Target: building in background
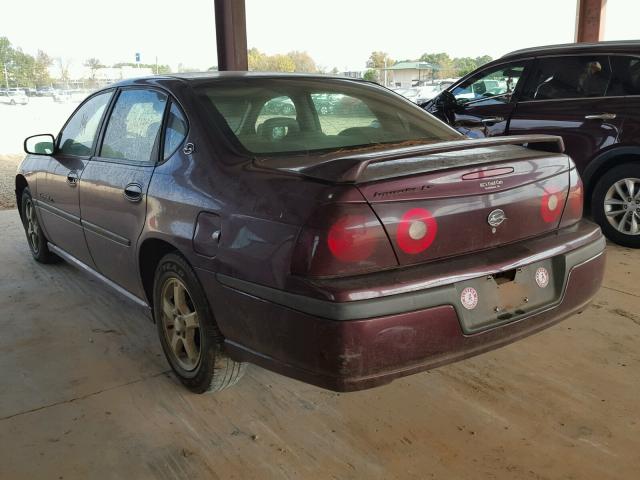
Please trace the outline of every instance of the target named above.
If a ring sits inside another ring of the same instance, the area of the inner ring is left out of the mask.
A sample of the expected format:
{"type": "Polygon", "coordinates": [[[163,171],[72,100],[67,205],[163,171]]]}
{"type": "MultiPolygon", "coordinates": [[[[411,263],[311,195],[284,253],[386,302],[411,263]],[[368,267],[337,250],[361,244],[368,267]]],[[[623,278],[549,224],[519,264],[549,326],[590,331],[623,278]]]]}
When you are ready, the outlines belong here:
{"type": "Polygon", "coordinates": [[[390,77],[389,82],[391,87],[401,87],[406,88],[432,82],[434,78],[437,67],[427,62],[399,62],[387,69],[390,77]]]}

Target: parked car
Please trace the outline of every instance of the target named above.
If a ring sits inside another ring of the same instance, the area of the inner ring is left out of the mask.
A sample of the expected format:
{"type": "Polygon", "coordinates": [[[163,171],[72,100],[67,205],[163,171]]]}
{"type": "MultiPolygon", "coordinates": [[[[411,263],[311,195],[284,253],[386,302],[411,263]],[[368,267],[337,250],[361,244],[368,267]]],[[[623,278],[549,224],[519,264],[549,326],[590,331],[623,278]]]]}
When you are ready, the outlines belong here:
{"type": "Polygon", "coordinates": [[[474,138],[516,134],[558,134],[564,139],[567,154],[574,160],[583,179],[591,214],[609,239],[624,246],[640,248],[640,41],[624,41],[550,46],[522,50],[511,53],[476,70],[424,105],[426,109],[464,134],[474,138]]]}
{"type": "Polygon", "coordinates": [[[0,103],[4,103],[12,105],[18,105],[16,104],[24,105],[28,104],[29,100],[26,94],[23,90],[15,89],[3,90],[5,91],[0,92],[0,103]]]}
{"type": "Polygon", "coordinates": [[[73,91],[71,90],[55,90],[52,96],[54,101],[58,103],[67,103],[72,101],[73,97],[73,91]]]}
{"type": "Polygon", "coordinates": [[[417,87],[417,94],[414,103],[422,104],[430,100],[439,94],[442,90],[441,86],[437,82],[432,84],[427,84],[417,87]]]}
{"type": "Polygon", "coordinates": [[[181,382],[195,392],[219,390],[237,381],[248,361],[286,375],[334,390],[363,389],[486,351],[534,333],[585,307],[600,286],[603,274],[605,241],[598,226],[582,218],[582,191],[579,176],[557,137],[539,135],[471,140],[380,86],[357,80],[316,76],[224,72],[128,80],[94,93],[79,106],[56,137],[42,134],[25,140],[26,156],[16,177],[16,194],[31,254],[42,263],[62,257],[152,312],[166,358],[181,382]],[[351,108],[334,121],[321,122],[311,99],[316,95],[334,95],[351,108]],[[282,96],[293,102],[297,116],[273,116],[264,106],[282,96]]]}
{"type": "Polygon", "coordinates": [[[294,104],[292,100],[285,96],[270,99],[264,106],[264,113],[278,115],[294,116],[296,112],[294,104]]]}
{"type": "Polygon", "coordinates": [[[37,89],[36,94],[38,96],[48,96],[53,97],[56,91],[53,87],[43,87],[37,89]]]}
{"type": "Polygon", "coordinates": [[[410,88],[398,88],[393,90],[400,95],[401,95],[410,101],[416,104],[419,97],[419,92],[418,88],[412,88],[414,87],[410,88]]]}
{"type": "Polygon", "coordinates": [[[341,100],[341,95],[327,94],[313,94],[311,98],[318,114],[322,115],[326,115],[334,113],[340,104],[341,100]]]}

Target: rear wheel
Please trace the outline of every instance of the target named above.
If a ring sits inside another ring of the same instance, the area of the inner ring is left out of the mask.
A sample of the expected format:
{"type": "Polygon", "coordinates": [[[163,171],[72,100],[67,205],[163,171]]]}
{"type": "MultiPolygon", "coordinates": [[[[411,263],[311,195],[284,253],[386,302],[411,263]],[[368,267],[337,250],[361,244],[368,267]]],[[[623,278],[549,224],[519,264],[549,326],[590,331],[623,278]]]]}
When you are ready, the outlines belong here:
{"type": "Polygon", "coordinates": [[[601,177],[595,186],[592,199],[592,212],[594,219],[601,227],[604,233],[611,241],[627,247],[640,248],[640,164],[624,164],[611,169],[601,177]]]}
{"type": "Polygon", "coordinates": [[[26,187],[22,194],[21,206],[22,220],[28,242],[33,258],[37,261],[43,263],[51,263],[57,261],[59,258],[49,251],[46,238],[39,224],[35,208],[34,202],[28,187],[26,187]]]}
{"type": "Polygon", "coordinates": [[[182,383],[193,392],[200,393],[220,391],[236,383],[242,376],[246,368],[246,364],[233,361],[224,351],[223,340],[210,309],[202,288],[190,265],[179,255],[172,253],[162,258],[157,268],[154,283],[154,315],[162,347],[166,357],[172,368],[182,383]]]}

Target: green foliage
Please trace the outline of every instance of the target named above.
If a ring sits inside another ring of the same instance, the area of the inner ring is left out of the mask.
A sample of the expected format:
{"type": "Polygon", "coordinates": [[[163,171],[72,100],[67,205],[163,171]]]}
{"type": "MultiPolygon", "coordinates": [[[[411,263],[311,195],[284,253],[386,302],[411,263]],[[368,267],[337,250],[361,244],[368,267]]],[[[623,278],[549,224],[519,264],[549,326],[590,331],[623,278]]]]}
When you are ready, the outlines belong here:
{"type": "Polygon", "coordinates": [[[379,51],[373,51],[366,63],[367,68],[372,69],[381,69],[390,67],[394,65],[395,61],[390,58],[387,53],[379,51]]]}
{"type": "Polygon", "coordinates": [[[430,63],[436,66],[438,70],[435,72],[436,78],[462,77],[488,62],[492,61],[492,57],[486,55],[474,58],[470,57],[461,57],[451,58],[447,53],[442,52],[438,53],[425,53],[418,60],[430,63]]]}
{"type": "Polygon", "coordinates": [[[51,79],[49,73],[49,68],[53,63],[53,59],[42,50],[38,50],[37,54],[35,58],[34,75],[34,82],[36,86],[46,86],[51,84],[51,79]]]}
{"type": "Polygon", "coordinates": [[[248,58],[249,70],[256,71],[293,72],[314,73],[318,72],[318,68],[314,61],[307,52],[293,51],[286,54],[281,54],[269,55],[262,52],[255,48],[248,49],[248,58]]]}
{"type": "Polygon", "coordinates": [[[39,50],[36,57],[23,52],[20,48],[14,48],[6,37],[0,37],[0,83],[2,87],[33,87],[46,85],[50,83],[48,68],[52,63],[51,58],[43,52],[39,50]]]}
{"type": "Polygon", "coordinates": [[[373,69],[369,69],[364,73],[363,78],[365,80],[379,82],[378,74],[378,70],[373,69]]]}

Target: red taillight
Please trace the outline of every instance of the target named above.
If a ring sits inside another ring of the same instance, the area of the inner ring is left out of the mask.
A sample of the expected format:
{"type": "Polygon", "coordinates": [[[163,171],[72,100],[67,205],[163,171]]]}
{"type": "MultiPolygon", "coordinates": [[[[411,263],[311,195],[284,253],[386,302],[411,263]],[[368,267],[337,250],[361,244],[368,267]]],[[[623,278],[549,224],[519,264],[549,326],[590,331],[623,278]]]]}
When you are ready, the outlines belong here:
{"type": "Polygon", "coordinates": [[[570,184],[569,193],[565,208],[562,216],[561,227],[568,226],[580,220],[583,214],[584,192],[584,187],[580,177],[576,169],[574,167],[570,172],[570,184]]]}
{"type": "Polygon", "coordinates": [[[540,207],[540,213],[543,220],[547,223],[557,222],[560,218],[565,204],[566,194],[564,190],[558,187],[550,186],[545,188],[540,207]]]}
{"type": "Polygon", "coordinates": [[[297,240],[292,262],[292,272],[299,275],[324,276],[355,274],[397,266],[396,257],[383,227],[369,205],[356,203],[327,205],[317,210],[303,228],[297,240]]]}
{"type": "Polygon", "coordinates": [[[328,247],[333,256],[343,262],[359,262],[371,256],[372,253],[375,248],[377,239],[372,233],[376,228],[367,225],[367,219],[361,215],[346,215],[337,220],[330,228],[328,233],[327,242],[328,247]]]}
{"type": "Polygon", "coordinates": [[[430,211],[422,208],[413,208],[405,213],[401,218],[396,233],[396,239],[398,247],[404,252],[410,254],[416,254],[424,251],[432,244],[436,236],[437,230],[437,223],[430,211]]]}

